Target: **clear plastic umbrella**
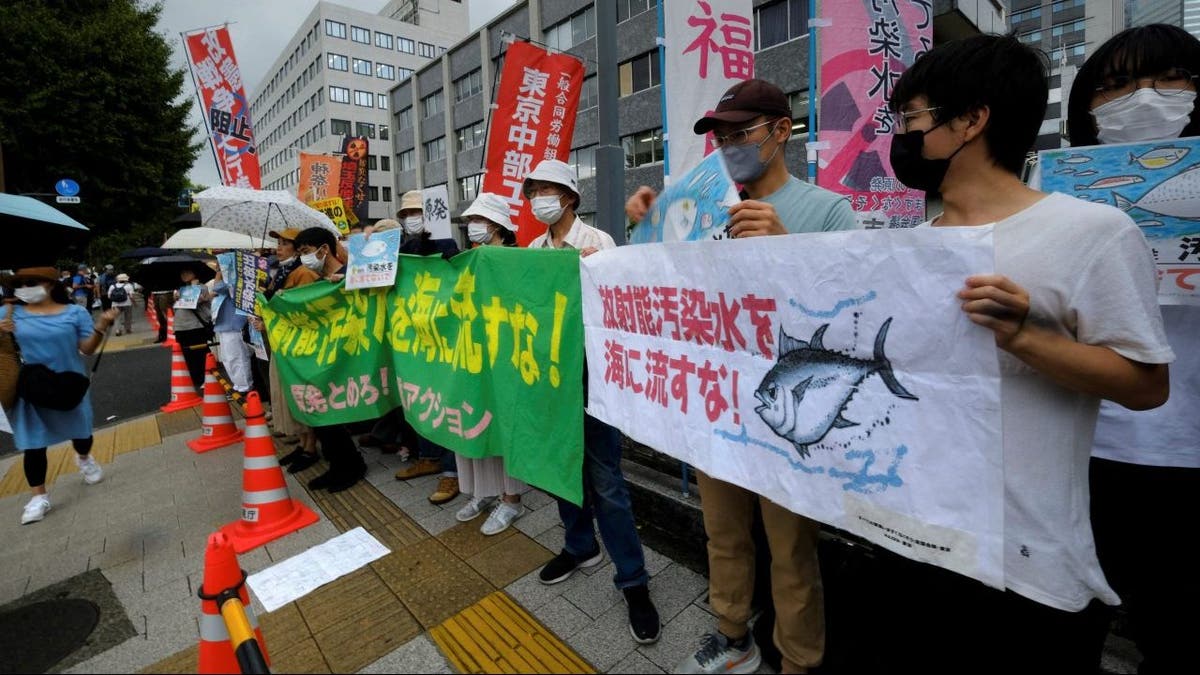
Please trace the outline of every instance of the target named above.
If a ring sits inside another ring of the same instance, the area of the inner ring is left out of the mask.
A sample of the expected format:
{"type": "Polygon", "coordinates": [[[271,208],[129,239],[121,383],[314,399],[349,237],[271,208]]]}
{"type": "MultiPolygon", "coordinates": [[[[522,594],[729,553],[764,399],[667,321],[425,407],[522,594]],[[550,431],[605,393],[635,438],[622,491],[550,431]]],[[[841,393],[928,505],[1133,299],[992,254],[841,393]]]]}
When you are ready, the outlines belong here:
{"type": "Polygon", "coordinates": [[[265,239],[270,231],[292,228],[302,230],[312,227],[323,227],[338,236],[338,228],[325,214],[310,207],[288,192],[217,186],[205,190],[195,195],[194,199],[200,206],[201,222],[204,227],[214,228],[265,239]]]}

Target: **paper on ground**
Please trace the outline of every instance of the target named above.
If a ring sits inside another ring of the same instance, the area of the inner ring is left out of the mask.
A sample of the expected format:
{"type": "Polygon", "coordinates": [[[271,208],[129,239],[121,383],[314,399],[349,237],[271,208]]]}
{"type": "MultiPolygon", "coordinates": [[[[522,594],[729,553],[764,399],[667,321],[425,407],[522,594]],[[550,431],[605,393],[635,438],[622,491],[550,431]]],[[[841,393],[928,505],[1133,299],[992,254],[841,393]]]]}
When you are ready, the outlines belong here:
{"type": "Polygon", "coordinates": [[[248,577],[246,581],[267,612],[273,611],[299,598],[388,554],[389,550],[360,526],[248,577]]]}

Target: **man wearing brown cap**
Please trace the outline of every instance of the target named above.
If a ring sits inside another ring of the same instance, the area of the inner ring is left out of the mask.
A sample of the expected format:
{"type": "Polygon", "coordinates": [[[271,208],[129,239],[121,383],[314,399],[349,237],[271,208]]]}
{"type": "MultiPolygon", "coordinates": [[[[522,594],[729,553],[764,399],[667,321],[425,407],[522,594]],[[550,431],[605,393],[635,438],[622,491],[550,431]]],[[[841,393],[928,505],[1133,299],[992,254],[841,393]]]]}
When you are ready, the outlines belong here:
{"type": "MultiPolygon", "coordinates": [[[[708,544],[710,591],[710,603],[718,618],[718,631],[704,636],[697,651],[678,664],[675,673],[750,673],[758,669],[762,656],[748,629],[755,584],[755,543],[752,533],[756,505],[760,508],[771,557],[771,591],[776,617],[773,638],[782,655],[781,672],[802,672],[821,663],[824,650],[823,596],[817,554],[818,524],[744,488],[697,472],[708,544]]],[[[713,143],[721,153],[733,180],[743,186],[742,201],[730,208],[729,237],[734,238],[854,229],[853,211],[845,197],[801,181],[789,173],[785,161],[785,146],[791,135],[792,115],[786,96],[777,86],[763,80],[753,79],[736,83],[721,98],[714,111],[694,123],[695,134],[713,133],[713,143]]],[[[626,202],[628,217],[640,222],[645,216],[656,194],[644,185],[626,202]]]]}

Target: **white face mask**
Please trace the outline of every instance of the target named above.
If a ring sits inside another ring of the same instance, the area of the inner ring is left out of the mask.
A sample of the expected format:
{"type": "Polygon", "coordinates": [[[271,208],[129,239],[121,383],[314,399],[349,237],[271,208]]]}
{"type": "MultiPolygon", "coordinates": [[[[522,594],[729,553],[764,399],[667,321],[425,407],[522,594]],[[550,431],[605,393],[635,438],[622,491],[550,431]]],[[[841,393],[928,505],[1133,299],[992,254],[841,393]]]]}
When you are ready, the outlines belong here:
{"type": "Polygon", "coordinates": [[[477,221],[472,221],[467,224],[467,232],[468,238],[471,242],[482,245],[486,245],[491,241],[492,237],[489,224],[485,222],[477,221]]]}
{"type": "Polygon", "coordinates": [[[423,216],[411,216],[405,218],[403,224],[404,232],[409,235],[413,235],[418,234],[423,231],[423,216]]]}
{"type": "Polygon", "coordinates": [[[1096,120],[1099,140],[1105,144],[1151,141],[1178,137],[1189,122],[1195,103],[1196,91],[1185,91],[1175,95],[1162,95],[1152,88],[1144,88],[1136,90],[1127,97],[1100,105],[1091,111],[1096,120]]]}
{"type": "Polygon", "coordinates": [[[31,287],[23,287],[14,289],[14,294],[18,299],[27,304],[36,304],[45,301],[49,294],[44,286],[40,285],[31,287]]]}
{"type": "Polygon", "coordinates": [[[315,253],[301,255],[301,264],[305,267],[315,272],[321,272],[324,267],[324,258],[319,256],[315,253]]]}
{"type": "Polygon", "coordinates": [[[552,225],[560,220],[565,209],[560,203],[562,197],[558,196],[542,196],[532,198],[531,202],[533,215],[541,222],[547,225],[552,225]]]}

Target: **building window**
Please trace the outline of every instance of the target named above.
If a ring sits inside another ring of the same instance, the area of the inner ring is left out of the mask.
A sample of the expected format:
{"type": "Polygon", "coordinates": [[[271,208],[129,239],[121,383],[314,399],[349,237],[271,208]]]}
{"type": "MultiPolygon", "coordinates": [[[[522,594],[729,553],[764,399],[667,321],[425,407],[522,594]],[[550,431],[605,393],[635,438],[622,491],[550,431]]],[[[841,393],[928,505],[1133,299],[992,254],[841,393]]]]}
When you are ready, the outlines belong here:
{"type": "Polygon", "coordinates": [[[398,36],[397,37],[397,47],[398,51],[414,55],[416,47],[414,40],[398,36]]]}
{"type": "Polygon", "coordinates": [[[414,150],[410,149],[400,153],[396,157],[397,171],[410,171],[414,169],[414,150]]]}
{"type": "Polygon", "coordinates": [[[582,111],[590,109],[598,105],[598,87],[596,77],[594,75],[585,78],[582,83],[578,107],[578,111],[582,111]]]}
{"type": "Polygon", "coordinates": [[[563,21],[548,28],[544,32],[544,41],[550,48],[565,51],[581,43],[594,36],[596,32],[596,22],[594,4],[590,4],[587,8],[563,21]]]}
{"type": "Polygon", "coordinates": [[[807,136],[809,129],[809,99],[807,91],[797,91],[788,95],[789,106],[792,112],[792,137],[801,136],[807,136]]]}
{"type": "Polygon", "coordinates": [[[1059,37],[1077,31],[1083,31],[1085,28],[1085,19],[1081,19],[1061,24],[1051,27],[1051,35],[1054,37],[1059,37]]]}
{"type": "MultiPolygon", "coordinates": [[[[379,192],[377,186],[368,186],[368,201],[379,201],[379,192]]],[[[373,159],[373,157],[370,158],[373,159]]]]}
{"type": "MultiPolygon", "coordinates": [[[[390,166],[391,158],[387,155],[379,155],[379,169],[386,172],[390,170],[390,166]]],[[[391,197],[386,197],[385,200],[390,198],[391,197]]]]}
{"type": "Polygon", "coordinates": [[[396,116],[396,124],[398,130],[405,130],[413,127],[412,118],[412,107],[410,106],[399,111],[396,116]]]}
{"type": "Polygon", "coordinates": [[[388,102],[386,94],[377,94],[377,108],[386,110],[388,107],[388,102]]]}
{"type": "Polygon", "coordinates": [[[428,118],[443,111],[442,96],[440,91],[422,98],[422,102],[423,118],[428,118]]]}
{"type": "Polygon", "coordinates": [[[375,41],[376,46],[390,50],[393,49],[393,36],[390,34],[380,32],[376,32],[375,41]]]}
{"type": "Polygon", "coordinates": [[[639,15],[652,7],[656,7],[659,3],[659,0],[617,0],[617,19],[618,23],[639,15]]]}
{"type": "Polygon", "coordinates": [[[375,129],[375,125],[371,123],[361,122],[357,122],[355,126],[356,128],[356,135],[361,137],[374,138],[376,137],[375,129]]]}
{"type": "Polygon", "coordinates": [[[459,179],[458,183],[459,193],[459,201],[472,201],[478,196],[482,174],[467,176],[459,179]]]}
{"type": "Polygon", "coordinates": [[[571,151],[567,163],[573,167],[576,171],[578,179],[594,177],[596,173],[596,162],[595,157],[596,145],[592,145],[586,147],[575,149],[571,151]]]}
{"type": "Polygon", "coordinates": [[[1019,41],[1026,44],[1040,44],[1042,40],[1043,34],[1041,30],[1037,30],[1017,35],[1019,41]]]}
{"type": "Polygon", "coordinates": [[[470,97],[481,93],[482,89],[482,73],[481,69],[477,69],[453,82],[456,102],[462,101],[470,97]]]}
{"type": "Polygon", "coordinates": [[[406,80],[411,77],[414,71],[410,69],[402,67],[398,67],[398,79],[402,82],[406,80]]]}
{"type": "Polygon", "coordinates": [[[349,65],[348,58],[343,55],[332,53],[328,53],[328,68],[332,70],[343,71],[348,71],[349,65]]]}
{"type": "Polygon", "coordinates": [[[803,36],[808,33],[808,0],[778,0],[758,7],[754,10],[756,26],[756,50],[762,50],[803,36]]]}
{"type": "Polygon", "coordinates": [[[361,75],[372,76],[372,65],[371,61],[356,58],[352,60],[353,64],[353,72],[361,75]]]}
{"type": "Polygon", "coordinates": [[[621,138],[625,157],[625,168],[633,168],[662,162],[664,157],[663,141],[661,127],[627,136],[621,138]]]}
{"type": "Polygon", "coordinates": [[[338,38],[345,39],[346,37],[346,24],[339,22],[326,19],[325,24],[325,29],[326,35],[338,38]]]}
{"type": "Polygon", "coordinates": [[[355,26],[351,26],[351,38],[353,41],[365,44],[370,44],[371,40],[370,35],[370,31],[367,29],[355,26]]]}
{"type": "Polygon", "coordinates": [[[388,80],[395,80],[395,67],[391,65],[383,63],[377,63],[375,72],[377,77],[388,80]]]}
{"type": "Polygon", "coordinates": [[[456,130],[456,151],[460,152],[469,149],[484,145],[484,123],[481,121],[456,130]]]}
{"type": "Polygon", "coordinates": [[[618,69],[620,96],[626,96],[661,84],[661,75],[658,50],[654,49],[620,65],[618,69]]]}
{"type": "Polygon", "coordinates": [[[371,108],[374,107],[375,101],[374,93],[367,91],[355,90],[354,94],[355,98],[355,104],[359,106],[371,108]]]}
{"type": "Polygon", "coordinates": [[[330,119],[330,125],[331,135],[336,136],[349,136],[351,132],[351,124],[349,120],[330,119]]]}
{"type": "Polygon", "coordinates": [[[436,54],[434,45],[422,42],[418,42],[418,55],[427,58],[433,58],[436,54]]]}
{"type": "Polygon", "coordinates": [[[379,136],[380,140],[389,140],[389,126],[382,123],[379,127],[379,136]]]}
{"type": "MultiPolygon", "coordinates": [[[[377,156],[373,155],[368,155],[367,160],[368,158],[368,170],[378,170],[377,156]]],[[[374,198],[371,199],[374,200],[374,198]]]]}
{"type": "MultiPolygon", "coordinates": [[[[386,186],[382,188],[382,202],[392,202],[392,196],[391,188],[386,186]]],[[[381,157],[381,159],[388,159],[385,157],[381,157]]]]}
{"type": "Polygon", "coordinates": [[[424,153],[424,158],[426,162],[440,160],[445,158],[445,136],[423,143],[424,153]]]}
{"type": "Polygon", "coordinates": [[[349,89],[343,87],[331,86],[329,88],[329,98],[331,102],[344,103],[350,103],[350,94],[349,89]]]}
{"type": "Polygon", "coordinates": [[[1036,19],[1041,17],[1041,5],[1013,12],[1011,15],[1011,23],[1014,24],[1029,20],[1036,19]]]}
{"type": "Polygon", "coordinates": [[[1064,11],[1078,7],[1084,7],[1086,3],[1085,0],[1059,0],[1061,1],[1052,3],[1052,11],[1055,13],[1064,11]]]}

